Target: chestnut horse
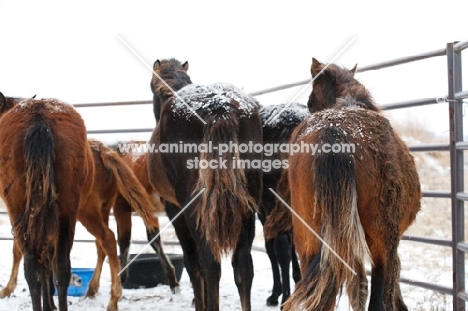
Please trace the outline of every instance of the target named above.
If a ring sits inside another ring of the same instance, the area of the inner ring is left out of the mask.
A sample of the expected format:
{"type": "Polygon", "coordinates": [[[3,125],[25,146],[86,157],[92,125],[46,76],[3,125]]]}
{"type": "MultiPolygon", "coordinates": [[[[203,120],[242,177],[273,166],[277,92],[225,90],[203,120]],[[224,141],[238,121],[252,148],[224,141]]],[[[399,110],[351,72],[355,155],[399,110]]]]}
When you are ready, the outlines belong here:
{"type": "MultiPolygon", "coordinates": [[[[119,192],[115,201],[114,208],[114,216],[117,224],[118,236],[118,243],[120,251],[119,257],[122,268],[126,266],[128,262],[129,251],[131,238],[132,220],[132,213],[135,209],[119,192]]],[[[147,163],[147,154],[133,155],[131,151],[120,155],[122,160],[129,166],[144,189],[151,203],[151,210],[153,214],[159,212],[164,212],[164,205],[161,198],[157,194],[154,188],[149,181],[147,163]]],[[[163,251],[159,228],[153,229],[146,227],[148,241],[152,241],[151,246],[158,255],[162,267],[171,289],[174,293],[179,285],[176,275],[174,267],[169,259],[163,251]]],[[[120,274],[123,283],[128,276],[128,268],[120,274]]]]}
{"type": "Polygon", "coordinates": [[[336,299],[344,284],[353,310],[365,310],[367,298],[367,280],[364,268],[366,258],[370,259],[372,267],[369,310],[408,310],[402,299],[399,284],[400,264],[397,250],[401,236],[414,220],[420,208],[421,193],[419,180],[413,158],[407,147],[394,131],[389,122],[380,112],[368,90],[354,78],[355,69],[349,70],[333,64],[327,66],[313,59],[311,71],[314,82],[308,105],[312,115],[299,125],[293,133],[291,142],[297,144],[306,143],[321,146],[323,152],[312,155],[304,152],[290,156],[288,174],[292,207],[295,211],[310,228],[305,226],[298,217],[293,217],[294,239],[299,255],[303,279],[298,284],[296,289],[284,306],[284,310],[334,310],[336,299]],[[323,243],[314,235],[311,229],[321,236],[323,243]]]}
{"type": "MultiPolygon", "coordinates": [[[[292,261],[293,273],[293,278],[297,284],[300,279],[300,274],[297,256],[292,240],[292,222],[291,213],[286,207],[281,204],[275,206],[276,198],[269,188],[276,189],[276,192],[281,192],[277,188],[284,167],[276,168],[272,167],[270,171],[263,171],[263,183],[262,202],[259,208],[259,218],[264,228],[265,246],[271,263],[273,276],[273,288],[272,293],[267,300],[267,305],[272,306],[278,305],[278,297],[282,295],[282,304],[290,297],[290,264],[292,261]]],[[[306,106],[298,103],[291,103],[289,104],[269,105],[261,108],[260,113],[263,126],[263,138],[264,146],[273,146],[276,144],[284,144],[288,143],[293,130],[310,114],[306,106]]],[[[264,155],[264,160],[276,161],[285,159],[278,150],[273,150],[264,155]]]]}
{"type": "Polygon", "coordinates": [[[71,276],[70,253],[73,241],[78,210],[91,191],[94,173],[94,166],[83,120],[73,107],[53,99],[22,99],[6,97],[0,93],[0,189],[0,193],[7,207],[15,240],[24,256],[24,269],[34,311],[42,311],[41,300],[45,311],[54,310],[53,294],[54,290],[53,276],[57,287],[59,310],[68,310],[67,291],[71,276]]]}
{"type": "Polygon", "coordinates": [[[193,85],[187,73],[188,63],[182,64],[174,59],[155,61],[151,87],[154,95],[153,100],[157,126],[151,138],[150,143],[160,147],[169,144],[185,145],[184,150],[177,153],[155,152],[148,154],[149,179],[161,197],[166,200],[166,213],[173,222],[179,240],[184,252],[184,261],[193,286],[196,311],[212,311],[219,310],[219,282],[221,275],[220,261],[222,255],[232,251],[232,264],[243,311],[251,310],[250,295],[253,276],[253,264],[250,252],[255,232],[255,213],[261,197],[262,185],[262,172],[260,168],[247,167],[260,164],[262,157],[261,153],[249,152],[240,152],[240,148],[234,148],[223,153],[218,147],[222,145],[232,143],[236,147],[243,143],[262,144],[261,120],[258,114],[258,104],[234,86],[226,84],[216,84],[209,86],[193,85]],[[211,144],[214,148],[210,150],[203,148],[211,144]],[[243,161],[244,167],[239,160],[243,161]]]}
{"type": "MultiPolygon", "coordinates": [[[[95,171],[93,188],[85,203],[79,207],[77,219],[83,224],[88,231],[96,237],[96,243],[98,258],[95,270],[87,291],[87,297],[93,297],[97,293],[103,264],[106,254],[108,255],[111,274],[113,298],[108,309],[116,310],[117,302],[121,295],[121,284],[117,275],[120,269],[116,248],[114,235],[108,227],[108,223],[110,212],[118,195],[141,215],[145,222],[155,232],[159,232],[158,220],[154,217],[149,200],[144,189],[131,170],[116,152],[107,147],[99,141],[92,139],[88,140],[92,153],[95,166],[95,171]]],[[[16,286],[18,268],[22,254],[15,240],[13,247],[14,260],[12,272],[8,284],[0,293],[0,297],[10,296],[16,286]]],[[[174,287],[178,285],[176,279],[174,287]]]]}

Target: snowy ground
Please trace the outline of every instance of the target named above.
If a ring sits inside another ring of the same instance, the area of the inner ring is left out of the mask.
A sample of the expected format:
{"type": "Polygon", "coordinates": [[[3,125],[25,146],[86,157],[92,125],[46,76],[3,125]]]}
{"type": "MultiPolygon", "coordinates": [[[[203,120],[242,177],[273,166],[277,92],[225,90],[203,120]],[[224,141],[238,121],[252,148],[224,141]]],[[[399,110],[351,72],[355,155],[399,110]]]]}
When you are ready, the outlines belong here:
{"type": "MultiPolygon", "coordinates": [[[[132,290],[123,289],[123,297],[119,304],[119,310],[162,310],[166,311],[185,310],[195,310],[191,305],[193,295],[188,276],[184,270],[181,280],[179,294],[172,294],[168,286],[159,286],[155,288],[132,290]]],[[[440,258],[440,250],[427,251],[427,246],[417,246],[411,242],[402,242],[400,249],[404,275],[418,280],[442,281],[445,285],[450,279],[450,257],[441,262],[447,268],[435,269],[431,258],[440,258]]],[[[264,302],[269,295],[272,287],[270,264],[266,253],[255,249],[252,253],[254,262],[255,274],[252,290],[252,310],[279,310],[279,307],[267,307],[264,302]]],[[[448,297],[408,285],[403,284],[402,289],[405,300],[411,310],[450,310],[451,297],[448,297]]],[[[99,295],[93,299],[86,299],[78,297],[69,297],[70,311],[77,310],[85,310],[90,311],[105,310],[109,299],[110,279],[107,263],[105,264],[101,281],[101,289],[99,295]]],[[[229,258],[224,258],[222,265],[222,277],[220,285],[220,310],[241,310],[237,291],[234,282],[229,258]]],[[[0,300],[0,311],[32,310],[29,295],[21,264],[17,289],[11,297],[0,300]]],[[[94,243],[75,243],[71,256],[73,267],[93,267],[96,258],[94,243]]],[[[13,244],[9,241],[0,241],[0,284],[5,285],[8,280],[12,261],[11,248],[13,244]]],[[[145,235],[140,219],[134,216],[134,238],[138,240],[145,240],[145,235]]],[[[5,215],[0,218],[0,237],[10,237],[10,227],[5,215]]],[[[76,239],[93,239],[90,235],[78,224],[76,239]]],[[[254,245],[263,248],[262,227],[257,225],[257,235],[254,245]]],[[[164,241],[176,241],[171,225],[162,236],[164,241]]],[[[165,250],[169,253],[181,253],[181,249],[177,246],[166,246],[165,250]]],[[[342,297],[337,310],[348,310],[346,297],[342,297]]],[[[133,245],[131,253],[136,253],[141,249],[142,245],[133,245]]],[[[166,217],[161,217],[161,229],[168,221],[166,217]]],[[[111,224],[112,230],[116,227],[111,224]]]]}

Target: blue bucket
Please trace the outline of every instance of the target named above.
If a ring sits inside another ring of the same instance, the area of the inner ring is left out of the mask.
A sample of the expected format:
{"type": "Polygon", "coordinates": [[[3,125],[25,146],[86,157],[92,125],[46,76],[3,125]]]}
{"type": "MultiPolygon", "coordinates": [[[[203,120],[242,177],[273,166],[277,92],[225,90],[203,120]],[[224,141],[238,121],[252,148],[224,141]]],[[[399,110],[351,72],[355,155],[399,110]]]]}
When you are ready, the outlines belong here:
{"type": "MultiPolygon", "coordinates": [[[[70,296],[82,296],[86,295],[90,281],[94,272],[94,268],[72,268],[71,271],[72,274],[69,287],[68,286],[67,295],[70,296]]],[[[55,289],[54,295],[57,295],[57,290],[55,289]]]]}

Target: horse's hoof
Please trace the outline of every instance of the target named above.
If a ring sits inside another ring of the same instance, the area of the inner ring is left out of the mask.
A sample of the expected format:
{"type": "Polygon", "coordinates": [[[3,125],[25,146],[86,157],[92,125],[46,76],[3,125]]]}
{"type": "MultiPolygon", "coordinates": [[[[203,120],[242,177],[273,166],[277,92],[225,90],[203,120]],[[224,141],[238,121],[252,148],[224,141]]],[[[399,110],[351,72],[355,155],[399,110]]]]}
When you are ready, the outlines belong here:
{"type": "Polygon", "coordinates": [[[8,287],[4,288],[0,291],[0,298],[3,298],[10,297],[12,293],[12,291],[8,289],[8,287]]]}
{"type": "Polygon", "coordinates": [[[97,290],[93,289],[90,287],[87,292],[86,297],[89,298],[94,298],[96,295],[97,294],[97,290]]]}
{"type": "Polygon", "coordinates": [[[269,306],[278,306],[278,301],[277,297],[270,296],[266,301],[266,305],[269,306]]]}
{"type": "Polygon", "coordinates": [[[177,285],[173,287],[171,285],[171,290],[173,294],[178,294],[182,291],[181,290],[179,285],[177,285]]]}
{"type": "Polygon", "coordinates": [[[116,306],[112,306],[108,305],[106,310],[109,311],[118,311],[118,307],[116,306]]]}

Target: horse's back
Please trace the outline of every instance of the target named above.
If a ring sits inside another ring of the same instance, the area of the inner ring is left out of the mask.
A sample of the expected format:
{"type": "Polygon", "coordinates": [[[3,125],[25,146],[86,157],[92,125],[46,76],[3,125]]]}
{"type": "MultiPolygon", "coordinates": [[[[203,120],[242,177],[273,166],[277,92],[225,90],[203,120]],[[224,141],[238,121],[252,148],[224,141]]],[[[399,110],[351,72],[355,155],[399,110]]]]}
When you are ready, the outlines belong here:
{"type": "MultiPolygon", "coordinates": [[[[300,139],[317,144],[321,147],[324,143],[337,144],[336,150],[341,153],[348,153],[349,159],[355,164],[356,180],[356,187],[359,211],[362,224],[365,230],[379,230],[379,223],[393,221],[400,222],[400,233],[401,235],[414,220],[417,212],[420,208],[420,200],[421,194],[419,180],[413,157],[404,143],[395,132],[387,119],[378,112],[355,107],[350,107],[338,110],[329,109],[314,113],[306,122],[296,136],[300,139]],[[341,137],[326,137],[327,129],[335,129],[341,133],[341,137]]],[[[328,155],[322,152],[314,155],[314,158],[328,155]]],[[[309,161],[313,161],[312,157],[309,161]]]]}
{"type": "MultiPolygon", "coordinates": [[[[204,141],[207,135],[206,131],[207,127],[204,122],[215,124],[216,128],[224,127],[228,131],[235,131],[238,139],[243,142],[262,143],[261,121],[258,113],[259,107],[257,103],[233,85],[222,83],[218,83],[211,85],[203,85],[189,84],[177,92],[177,96],[167,102],[161,112],[161,118],[149,142],[155,146],[166,145],[173,143],[181,143],[184,149],[187,144],[196,144],[198,148],[204,141]]],[[[151,182],[161,196],[177,205],[188,202],[180,202],[182,197],[188,197],[193,189],[192,185],[198,181],[198,170],[186,167],[196,157],[200,157],[199,151],[184,152],[169,153],[163,152],[152,152],[148,154],[148,160],[152,168],[149,172],[151,182]],[[176,199],[175,182],[176,176],[184,176],[185,184],[188,188],[179,188],[179,193],[184,191],[185,195],[179,195],[176,199]]],[[[243,159],[250,161],[254,159],[260,159],[262,155],[251,153],[243,153],[243,159]]],[[[247,170],[248,178],[257,178],[255,170],[247,170]]],[[[252,188],[256,200],[259,200],[259,194],[252,188]]],[[[229,140],[220,142],[230,144],[229,140]]]]}

